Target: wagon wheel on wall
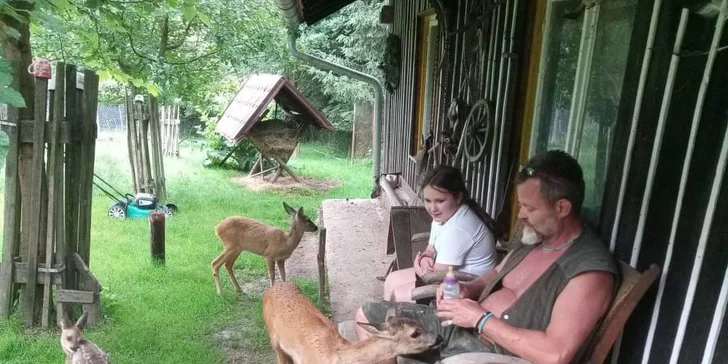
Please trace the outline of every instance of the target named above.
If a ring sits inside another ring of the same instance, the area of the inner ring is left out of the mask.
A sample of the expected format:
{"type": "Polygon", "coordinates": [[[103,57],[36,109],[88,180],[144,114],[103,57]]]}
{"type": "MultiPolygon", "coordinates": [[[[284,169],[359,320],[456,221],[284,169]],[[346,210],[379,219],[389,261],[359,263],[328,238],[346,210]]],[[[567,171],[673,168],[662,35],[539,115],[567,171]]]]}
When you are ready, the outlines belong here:
{"type": "Polygon", "coordinates": [[[477,162],[482,158],[488,145],[489,145],[492,120],[492,114],[490,104],[484,99],[480,99],[473,104],[466,119],[460,139],[456,156],[455,161],[458,161],[463,151],[467,157],[469,162],[477,162]]]}

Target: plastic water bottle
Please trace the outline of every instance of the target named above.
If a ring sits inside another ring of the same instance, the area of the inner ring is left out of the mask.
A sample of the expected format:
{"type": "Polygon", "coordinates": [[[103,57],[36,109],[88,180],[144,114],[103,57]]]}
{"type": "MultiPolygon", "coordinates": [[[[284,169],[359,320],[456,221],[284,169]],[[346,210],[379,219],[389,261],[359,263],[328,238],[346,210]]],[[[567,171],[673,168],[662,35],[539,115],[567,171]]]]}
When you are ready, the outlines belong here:
{"type": "Polygon", "coordinates": [[[459,299],[459,284],[457,279],[455,276],[452,265],[450,266],[446,275],[443,281],[444,285],[443,286],[443,299],[459,299]]]}

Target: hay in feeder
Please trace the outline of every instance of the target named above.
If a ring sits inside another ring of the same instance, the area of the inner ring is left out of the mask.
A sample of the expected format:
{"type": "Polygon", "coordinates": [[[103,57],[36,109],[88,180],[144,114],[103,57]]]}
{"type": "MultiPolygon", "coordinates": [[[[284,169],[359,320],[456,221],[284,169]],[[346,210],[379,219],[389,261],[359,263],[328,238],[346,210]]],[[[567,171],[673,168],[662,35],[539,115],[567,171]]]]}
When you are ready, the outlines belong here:
{"type": "Polygon", "coordinates": [[[300,131],[294,123],[274,119],[258,123],[248,132],[246,136],[256,148],[263,154],[270,157],[277,157],[284,161],[288,161],[289,158],[298,144],[300,137],[300,131]]]}

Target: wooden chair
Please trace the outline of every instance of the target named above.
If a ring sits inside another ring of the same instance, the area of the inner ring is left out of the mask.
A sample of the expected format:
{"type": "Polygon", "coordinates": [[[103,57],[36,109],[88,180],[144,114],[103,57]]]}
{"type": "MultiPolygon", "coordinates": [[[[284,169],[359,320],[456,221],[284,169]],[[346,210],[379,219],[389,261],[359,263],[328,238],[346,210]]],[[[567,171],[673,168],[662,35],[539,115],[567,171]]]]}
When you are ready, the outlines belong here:
{"type": "MultiPolygon", "coordinates": [[[[621,278],[621,283],[612,305],[600,325],[586,353],[586,364],[600,364],[604,362],[621,331],[638,303],[660,274],[660,268],[653,263],[645,272],[641,273],[622,261],[618,260],[619,269],[621,278]]],[[[465,353],[450,357],[441,361],[441,364],[469,363],[494,364],[519,363],[528,363],[523,360],[510,362],[511,358],[492,354],[465,353]]],[[[421,362],[402,358],[398,358],[398,364],[417,364],[421,362]]]]}

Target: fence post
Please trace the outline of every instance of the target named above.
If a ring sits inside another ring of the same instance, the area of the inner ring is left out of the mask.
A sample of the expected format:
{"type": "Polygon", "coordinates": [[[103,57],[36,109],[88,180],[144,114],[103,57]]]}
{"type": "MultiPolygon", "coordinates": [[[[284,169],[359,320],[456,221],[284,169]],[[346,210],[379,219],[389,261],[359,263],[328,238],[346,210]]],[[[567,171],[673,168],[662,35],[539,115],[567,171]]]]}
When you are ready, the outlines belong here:
{"type": "Polygon", "coordinates": [[[162,265],[165,265],[165,213],[160,211],[154,211],[149,213],[150,235],[150,247],[152,262],[162,265]]]}

